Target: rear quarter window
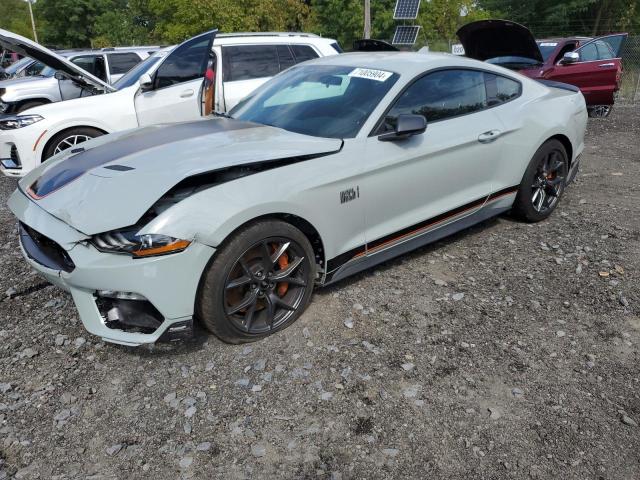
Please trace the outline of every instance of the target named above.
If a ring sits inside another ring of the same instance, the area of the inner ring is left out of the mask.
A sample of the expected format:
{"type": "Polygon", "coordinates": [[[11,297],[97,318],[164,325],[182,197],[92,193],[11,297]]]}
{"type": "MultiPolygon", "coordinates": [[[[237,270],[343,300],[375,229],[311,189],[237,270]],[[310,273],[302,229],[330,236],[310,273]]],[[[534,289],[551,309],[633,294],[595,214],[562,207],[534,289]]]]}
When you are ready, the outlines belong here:
{"type": "Polygon", "coordinates": [[[223,66],[223,77],[225,82],[263,78],[274,76],[280,71],[280,61],[277,50],[275,45],[238,45],[234,46],[222,46],[223,66]]]}
{"type": "Polygon", "coordinates": [[[485,73],[485,81],[487,96],[487,105],[491,107],[508,102],[520,96],[522,89],[520,82],[506,77],[489,73],[485,73]]]}
{"type": "Polygon", "coordinates": [[[109,64],[109,70],[111,74],[123,74],[127,72],[141,61],[140,57],[134,53],[112,53],[107,55],[109,64]]]}
{"type": "Polygon", "coordinates": [[[314,59],[319,57],[318,53],[311,47],[307,45],[291,45],[291,48],[296,59],[296,63],[300,63],[309,60],[314,59]]]}

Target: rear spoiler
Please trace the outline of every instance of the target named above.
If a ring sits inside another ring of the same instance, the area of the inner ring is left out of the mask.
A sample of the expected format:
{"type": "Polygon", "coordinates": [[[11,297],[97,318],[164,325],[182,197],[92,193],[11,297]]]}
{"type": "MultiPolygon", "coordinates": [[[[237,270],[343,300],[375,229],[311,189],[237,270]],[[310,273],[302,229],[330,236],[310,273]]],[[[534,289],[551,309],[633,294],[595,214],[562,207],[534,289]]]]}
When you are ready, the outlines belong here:
{"type": "Polygon", "coordinates": [[[537,79],[538,82],[548,87],[556,88],[574,92],[580,92],[580,89],[574,85],[569,84],[550,80],[541,79],[537,79]]]}

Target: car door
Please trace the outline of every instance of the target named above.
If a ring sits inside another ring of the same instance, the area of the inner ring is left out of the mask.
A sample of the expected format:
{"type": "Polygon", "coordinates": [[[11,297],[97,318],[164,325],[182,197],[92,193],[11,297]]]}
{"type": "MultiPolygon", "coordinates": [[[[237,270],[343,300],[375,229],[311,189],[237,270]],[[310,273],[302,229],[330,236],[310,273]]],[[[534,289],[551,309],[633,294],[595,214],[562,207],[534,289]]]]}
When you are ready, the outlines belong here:
{"type": "Polygon", "coordinates": [[[207,68],[212,52],[212,45],[216,31],[205,33],[186,41],[174,49],[162,62],[153,75],[151,90],[141,91],[135,96],[135,108],[139,125],[144,126],[162,123],[186,121],[198,119],[201,115],[201,100],[203,84],[207,68]]]}
{"type": "Polygon", "coordinates": [[[231,45],[222,47],[223,79],[223,87],[225,106],[227,111],[233,108],[240,101],[276,74],[294,65],[315,58],[319,58],[319,54],[310,45],[288,44],[266,45],[231,45]]]}
{"type": "Polygon", "coordinates": [[[447,69],[429,73],[411,84],[396,100],[375,132],[368,139],[365,155],[368,163],[367,173],[360,186],[360,193],[365,200],[366,236],[369,255],[376,253],[382,248],[423,232],[425,228],[437,227],[471,214],[481,207],[493,188],[492,180],[498,166],[501,153],[500,136],[504,127],[492,109],[485,82],[485,75],[482,71],[466,69],[447,69]],[[425,116],[428,124],[426,132],[400,141],[380,141],[377,135],[393,129],[395,119],[400,114],[420,114],[425,116]]]}
{"type": "Polygon", "coordinates": [[[613,35],[598,38],[582,44],[575,52],[579,54],[579,61],[572,63],[565,63],[561,60],[547,78],[557,81],[571,84],[580,88],[588,105],[610,105],[614,103],[614,93],[618,88],[621,72],[621,66],[620,49],[625,35],[613,35]]]}

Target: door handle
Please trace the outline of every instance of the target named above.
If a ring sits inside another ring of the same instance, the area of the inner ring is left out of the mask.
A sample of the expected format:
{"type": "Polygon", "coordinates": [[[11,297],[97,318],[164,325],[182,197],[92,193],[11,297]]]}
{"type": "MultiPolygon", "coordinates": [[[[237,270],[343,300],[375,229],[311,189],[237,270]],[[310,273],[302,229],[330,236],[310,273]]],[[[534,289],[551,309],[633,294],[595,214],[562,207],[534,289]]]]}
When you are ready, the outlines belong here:
{"type": "Polygon", "coordinates": [[[600,64],[599,67],[614,67],[615,65],[615,63],[607,63],[603,64],[600,64]]]}
{"type": "Polygon", "coordinates": [[[478,141],[481,143],[489,143],[494,141],[503,133],[499,130],[493,130],[482,133],[478,137],[478,141]]]}
{"type": "Polygon", "coordinates": [[[194,95],[194,90],[188,89],[190,90],[187,90],[183,91],[180,95],[181,98],[186,98],[190,97],[194,95]]]}

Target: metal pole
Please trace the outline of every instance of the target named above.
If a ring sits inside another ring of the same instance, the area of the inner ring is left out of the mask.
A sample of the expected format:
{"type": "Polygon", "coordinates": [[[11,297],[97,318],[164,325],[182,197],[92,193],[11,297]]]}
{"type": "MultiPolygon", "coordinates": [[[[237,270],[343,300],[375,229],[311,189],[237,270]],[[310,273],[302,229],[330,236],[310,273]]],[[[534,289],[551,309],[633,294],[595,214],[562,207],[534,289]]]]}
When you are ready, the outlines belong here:
{"type": "Polygon", "coordinates": [[[370,4],[370,0],[365,0],[364,3],[364,38],[368,40],[371,36],[371,17],[370,4]]]}
{"type": "Polygon", "coordinates": [[[32,7],[32,0],[27,0],[28,6],[29,4],[29,9],[32,27],[35,42],[37,43],[38,39],[36,30],[34,17],[32,7]]]}

